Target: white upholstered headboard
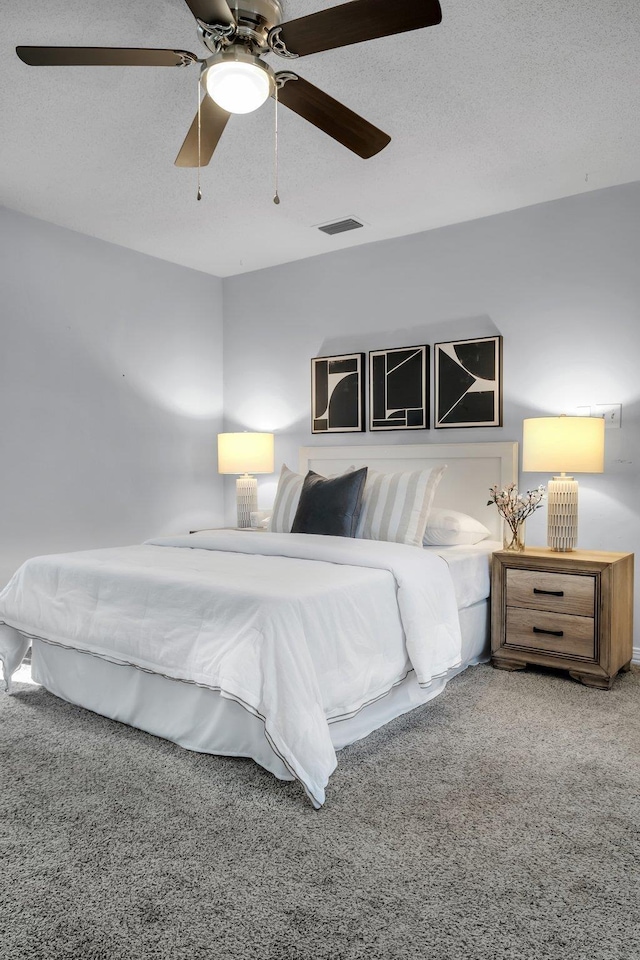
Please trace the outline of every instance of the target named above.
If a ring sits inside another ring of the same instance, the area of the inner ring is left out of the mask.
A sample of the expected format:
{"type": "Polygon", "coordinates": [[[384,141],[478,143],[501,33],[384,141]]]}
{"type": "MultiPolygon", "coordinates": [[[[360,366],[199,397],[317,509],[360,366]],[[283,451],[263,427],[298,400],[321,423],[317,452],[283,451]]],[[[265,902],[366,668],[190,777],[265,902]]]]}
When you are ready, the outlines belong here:
{"type": "Polygon", "coordinates": [[[300,472],[304,474],[310,469],[324,475],[342,472],[351,465],[356,467],[367,466],[380,472],[390,472],[419,469],[447,464],[447,469],[437,489],[434,502],[435,506],[447,507],[467,513],[484,523],[491,531],[493,539],[502,540],[501,522],[495,505],[487,506],[489,488],[495,483],[501,488],[518,479],[518,442],[478,442],[472,443],[389,445],[355,445],[306,447],[300,448],[299,461],[300,472]]]}

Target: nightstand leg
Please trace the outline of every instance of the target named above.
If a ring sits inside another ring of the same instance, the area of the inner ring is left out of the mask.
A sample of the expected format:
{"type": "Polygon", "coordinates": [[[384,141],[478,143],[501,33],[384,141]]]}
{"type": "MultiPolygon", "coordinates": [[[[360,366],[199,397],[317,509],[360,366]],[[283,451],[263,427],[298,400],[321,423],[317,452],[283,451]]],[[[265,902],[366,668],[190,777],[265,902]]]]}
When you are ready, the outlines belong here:
{"type": "Polygon", "coordinates": [[[527,666],[526,662],[493,657],[491,661],[493,668],[509,671],[524,670],[527,666]]]}
{"type": "Polygon", "coordinates": [[[576,680],[587,686],[599,689],[610,690],[613,682],[613,678],[603,677],[598,677],[591,674],[579,673],[575,671],[569,671],[571,677],[576,680]]]}
{"type": "Polygon", "coordinates": [[[628,662],[621,667],[621,671],[619,672],[628,672],[631,670],[631,666],[632,662],[630,659],[628,662]]]}

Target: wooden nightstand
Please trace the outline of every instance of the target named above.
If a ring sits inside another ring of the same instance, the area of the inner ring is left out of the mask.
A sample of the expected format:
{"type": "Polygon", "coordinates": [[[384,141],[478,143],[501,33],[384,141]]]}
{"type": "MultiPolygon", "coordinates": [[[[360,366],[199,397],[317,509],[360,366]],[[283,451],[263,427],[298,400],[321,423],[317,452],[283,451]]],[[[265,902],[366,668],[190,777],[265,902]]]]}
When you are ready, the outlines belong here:
{"type": "Polygon", "coordinates": [[[524,669],[528,663],[565,669],[574,678],[589,686],[609,689],[617,671],[629,669],[632,651],[634,554],[578,550],[562,554],[545,548],[528,548],[521,553],[498,551],[492,557],[492,662],[495,667],[508,670],[524,669]]]}

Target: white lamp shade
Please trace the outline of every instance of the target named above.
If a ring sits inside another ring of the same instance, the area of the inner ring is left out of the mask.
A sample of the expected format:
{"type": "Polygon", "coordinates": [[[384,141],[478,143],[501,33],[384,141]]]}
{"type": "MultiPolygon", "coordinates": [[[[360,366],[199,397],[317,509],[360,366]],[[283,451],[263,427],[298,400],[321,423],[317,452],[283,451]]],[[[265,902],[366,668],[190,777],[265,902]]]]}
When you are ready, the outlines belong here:
{"type": "Polygon", "coordinates": [[[524,472],[580,473],[602,473],[604,469],[604,420],[599,418],[560,416],[556,417],[524,419],[523,424],[523,463],[522,468],[524,472]]]}
{"type": "Polygon", "coordinates": [[[218,435],[218,473],[223,474],[263,474],[274,473],[274,435],[270,433],[262,433],[244,432],[242,433],[223,433],[218,435]]]}

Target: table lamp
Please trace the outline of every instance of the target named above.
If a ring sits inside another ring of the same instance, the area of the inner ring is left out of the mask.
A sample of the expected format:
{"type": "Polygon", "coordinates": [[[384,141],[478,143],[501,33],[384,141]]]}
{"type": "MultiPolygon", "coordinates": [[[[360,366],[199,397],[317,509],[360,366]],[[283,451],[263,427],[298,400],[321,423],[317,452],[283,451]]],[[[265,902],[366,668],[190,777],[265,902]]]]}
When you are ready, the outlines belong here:
{"type": "Polygon", "coordinates": [[[548,547],[556,551],[568,552],[575,549],[577,541],[578,517],[578,482],[567,473],[602,473],[604,469],[604,420],[599,418],[563,416],[536,418],[523,420],[523,472],[552,472],[556,475],[549,481],[547,489],[547,537],[548,547]]]}
{"type": "Polygon", "coordinates": [[[218,473],[223,474],[241,474],[236,481],[237,515],[237,528],[247,528],[251,526],[251,512],[257,511],[257,479],[250,474],[266,474],[274,472],[274,435],[270,433],[261,433],[244,432],[240,433],[223,433],[218,435],[218,473]]]}

